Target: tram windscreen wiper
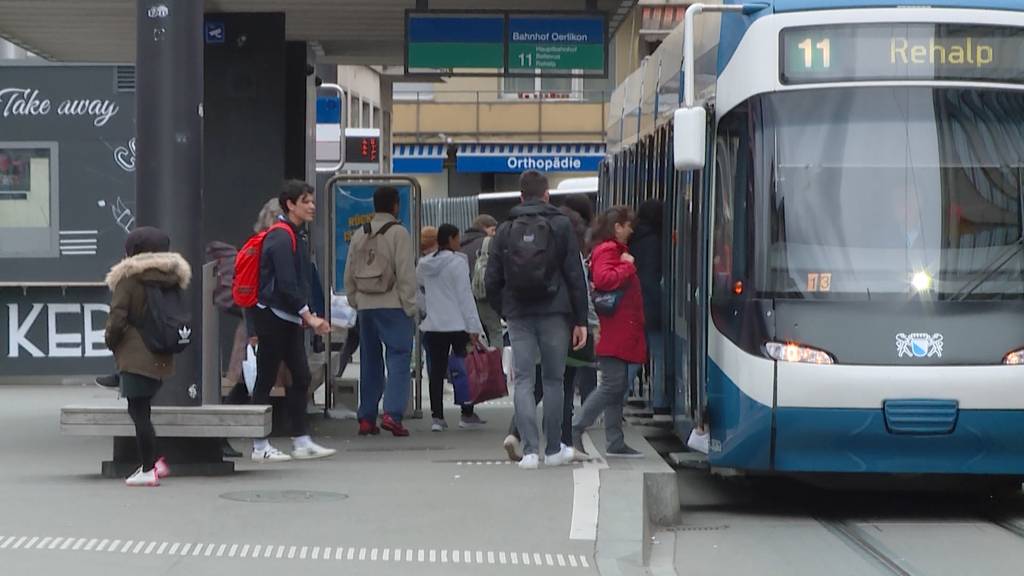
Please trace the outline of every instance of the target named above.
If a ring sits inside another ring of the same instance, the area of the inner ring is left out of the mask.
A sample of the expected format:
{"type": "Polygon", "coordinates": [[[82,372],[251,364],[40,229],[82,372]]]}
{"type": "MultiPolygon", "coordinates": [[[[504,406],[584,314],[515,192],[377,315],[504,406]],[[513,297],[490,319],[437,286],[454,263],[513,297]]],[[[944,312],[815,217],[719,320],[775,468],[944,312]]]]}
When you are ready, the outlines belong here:
{"type": "Polygon", "coordinates": [[[1010,262],[1014,260],[1024,249],[1024,235],[1013,244],[1008,246],[998,257],[993,259],[989,264],[980,270],[971,278],[967,280],[958,292],[951,297],[950,301],[963,301],[983,285],[1010,262]]]}

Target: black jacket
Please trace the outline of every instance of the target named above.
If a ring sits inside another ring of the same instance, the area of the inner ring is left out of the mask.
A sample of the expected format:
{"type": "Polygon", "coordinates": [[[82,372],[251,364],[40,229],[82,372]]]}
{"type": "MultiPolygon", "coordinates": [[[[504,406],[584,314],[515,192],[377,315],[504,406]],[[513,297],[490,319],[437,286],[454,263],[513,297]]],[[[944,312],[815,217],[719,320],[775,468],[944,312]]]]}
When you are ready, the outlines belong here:
{"type": "Polygon", "coordinates": [[[301,229],[286,221],[295,233],[297,247],[293,250],[290,237],[286,230],[276,229],[269,232],[264,239],[260,260],[259,304],[298,316],[307,308],[310,296],[310,280],[312,273],[312,266],[309,254],[308,235],[301,229]]]}
{"type": "Polygon", "coordinates": [[[522,203],[510,211],[510,220],[502,223],[490,245],[489,259],[485,279],[488,302],[495,311],[504,318],[517,318],[529,316],[558,314],[568,316],[575,326],[587,326],[588,292],[578,244],[569,219],[555,207],[538,200],[522,203]],[[524,214],[543,214],[548,218],[559,249],[558,258],[562,263],[558,291],[550,299],[535,301],[522,301],[505,288],[506,276],[517,272],[507,269],[507,246],[512,220],[524,214]]]}
{"type": "Polygon", "coordinates": [[[468,257],[469,270],[472,277],[477,257],[477,253],[483,245],[483,241],[488,235],[484,232],[474,228],[470,228],[465,231],[462,237],[461,252],[468,257]]]}
{"type": "Polygon", "coordinates": [[[660,232],[647,223],[639,223],[635,232],[629,243],[629,251],[634,257],[638,275],[640,281],[644,307],[645,329],[650,330],[661,330],[662,302],[662,246],[660,232]]]}

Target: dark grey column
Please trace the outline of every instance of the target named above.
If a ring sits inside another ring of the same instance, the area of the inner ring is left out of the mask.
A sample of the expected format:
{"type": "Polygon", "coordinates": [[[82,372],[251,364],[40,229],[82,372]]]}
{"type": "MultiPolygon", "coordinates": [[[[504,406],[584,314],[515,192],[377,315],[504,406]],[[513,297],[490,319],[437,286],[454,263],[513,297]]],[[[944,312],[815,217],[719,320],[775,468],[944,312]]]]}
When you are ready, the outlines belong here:
{"type": "Polygon", "coordinates": [[[137,225],[157,226],[171,236],[172,249],[184,255],[193,268],[193,283],[186,296],[193,315],[193,339],[189,349],[176,357],[175,375],[166,381],[154,404],[185,405],[201,403],[200,372],[202,312],[200,282],[203,257],[202,222],[202,141],[203,57],[203,0],[137,0],[136,112],[137,116],[136,143],[137,225]]]}

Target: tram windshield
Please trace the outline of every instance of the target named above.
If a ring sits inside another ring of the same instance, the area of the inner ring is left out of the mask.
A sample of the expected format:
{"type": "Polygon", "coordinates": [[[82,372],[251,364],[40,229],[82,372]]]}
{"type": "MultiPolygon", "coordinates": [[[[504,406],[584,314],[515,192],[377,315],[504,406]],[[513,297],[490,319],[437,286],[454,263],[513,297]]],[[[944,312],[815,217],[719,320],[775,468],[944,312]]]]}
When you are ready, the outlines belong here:
{"type": "Polygon", "coordinates": [[[1024,170],[1024,92],[931,87],[871,87],[787,92],[766,96],[760,109],[764,127],[760,146],[771,159],[755,169],[768,192],[765,229],[767,252],[759,255],[763,291],[780,297],[829,298],[871,298],[919,293],[943,300],[975,300],[1021,298],[1024,293],[1024,237],[1022,233],[1024,170]]]}

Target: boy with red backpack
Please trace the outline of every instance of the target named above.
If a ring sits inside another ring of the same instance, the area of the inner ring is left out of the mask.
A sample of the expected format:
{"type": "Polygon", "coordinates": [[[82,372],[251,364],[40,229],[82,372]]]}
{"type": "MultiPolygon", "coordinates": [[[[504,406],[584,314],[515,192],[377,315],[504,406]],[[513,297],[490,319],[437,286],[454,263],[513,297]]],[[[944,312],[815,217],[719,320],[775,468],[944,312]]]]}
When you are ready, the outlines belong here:
{"type": "Polygon", "coordinates": [[[257,352],[257,377],[252,396],[254,404],[270,404],[269,397],[282,360],[292,374],[293,384],[286,390],[286,404],[292,432],[294,449],[290,456],[278,450],[265,439],[255,440],[251,457],[255,462],[279,462],[294,459],[311,459],[332,456],[336,450],[320,446],[312,441],[308,433],[305,420],[306,397],[311,378],[304,340],[304,327],[322,335],[330,331],[329,324],[309,310],[311,269],[308,239],[303,227],[315,219],[316,209],[313,188],[304,182],[293,180],[285,182],[279,197],[282,214],[274,225],[250,239],[239,252],[236,261],[233,295],[236,303],[252,316],[259,345],[257,352]]]}

